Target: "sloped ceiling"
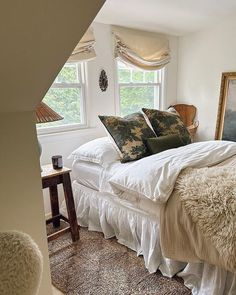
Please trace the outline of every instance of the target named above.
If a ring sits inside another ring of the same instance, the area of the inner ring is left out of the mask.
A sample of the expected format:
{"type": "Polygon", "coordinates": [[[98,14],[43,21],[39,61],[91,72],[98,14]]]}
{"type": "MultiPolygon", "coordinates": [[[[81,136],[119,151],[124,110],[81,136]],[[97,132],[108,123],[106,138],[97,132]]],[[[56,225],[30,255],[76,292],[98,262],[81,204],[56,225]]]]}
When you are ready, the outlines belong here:
{"type": "Polygon", "coordinates": [[[27,111],[34,110],[45,94],[59,71],[78,42],[102,6],[105,0],[72,0],[68,1],[64,0],[23,0],[19,1],[11,0],[6,1],[1,1],[0,8],[0,112],[4,112],[27,111]]]}
{"type": "Polygon", "coordinates": [[[113,24],[130,27],[139,28],[144,30],[162,32],[179,36],[204,29],[224,20],[225,19],[236,14],[236,0],[107,0],[105,4],[97,16],[95,21],[108,24],[113,24]]]}

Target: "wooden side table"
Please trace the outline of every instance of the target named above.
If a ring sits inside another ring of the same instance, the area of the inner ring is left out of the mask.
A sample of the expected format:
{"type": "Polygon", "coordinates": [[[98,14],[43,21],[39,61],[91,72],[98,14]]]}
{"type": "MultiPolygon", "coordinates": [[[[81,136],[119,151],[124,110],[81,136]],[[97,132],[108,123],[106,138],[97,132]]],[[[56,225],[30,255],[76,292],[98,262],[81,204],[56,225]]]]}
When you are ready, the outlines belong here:
{"type": "Polygon", "coordinates": [[[48,242],[67,232],[71,232],[72,242],[79,240],[79,226],[77,220],[72,189],[71,185],[70,174],[71,169],[64,167],[62,169],[58,170],[53,169],[52,164],[42,166],[42,171],[41,175],[42,179],[42,188],[49,188],[52,217],[46,221],[46,224],[53,223],[53,227],[56,228],[60,226],[60,221],[61,219],[68,223],[69,226],[56,232],[52,234],[48,235],[48,242]],[[68,218],[59,213],[59,207],[58,194],[57,185],[62,184],[63,186],[66,205],[67,208],[68,218]]]}

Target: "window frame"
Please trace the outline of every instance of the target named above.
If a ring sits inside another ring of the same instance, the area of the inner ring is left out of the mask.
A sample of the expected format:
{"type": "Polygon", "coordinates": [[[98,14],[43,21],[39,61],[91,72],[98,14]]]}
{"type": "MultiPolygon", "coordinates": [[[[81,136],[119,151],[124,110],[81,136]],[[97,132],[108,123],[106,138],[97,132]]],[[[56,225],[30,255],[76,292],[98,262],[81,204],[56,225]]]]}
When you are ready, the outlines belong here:
{"type": "MultiPolygon", "coordinates": [[[[88,128],[87,115],[87,109],[86,88],[86,66],[87,68],[86,62],[72,62],[78,64],[78,75],[80,83],[67,83],[63,82],[61,83],[53,82],[53,83],[48,90],[51,88],[61,88],[61,89],[65,88],[76,87],[76,86],[81,89],[81,103],[80,101],[81,107],[81,119],[82,123],[74,123],[62,125],[55,126],[39,127],[38,128],[36,124],[37,134],[40,135],[64,132],[71,131],[88,128]]],[[[73,63],[71,62],[67,62],[63,67],[67,64],[73,63]]],[[[53,81],[56,81],[56,77],[55,80],[53,81]]]]}
{"type": "Polygon", "coordinates": [[[120,91],[122,86],[134,87],[147,86],[156,86],[158,90],[159,87],[159,96],[158,98],[154,98],[154,107],[160,109],[161,109],[163,100],[164,92],[164,83],[165,69],[163,68],[156,71],[159,71],[159,82],[153,82],[155,83],[149,82],[139,83],[135,82],[125,83],[126,82],[119,83],[119,72],[118,74],[119,68],[119,62],[123,62],[122,60],[118,59],[116,59],[114,65],[115,63],[115,79],[116,89],[115,93],[116,99],[116,115],[121,116],[121,106],[120,91]]]}

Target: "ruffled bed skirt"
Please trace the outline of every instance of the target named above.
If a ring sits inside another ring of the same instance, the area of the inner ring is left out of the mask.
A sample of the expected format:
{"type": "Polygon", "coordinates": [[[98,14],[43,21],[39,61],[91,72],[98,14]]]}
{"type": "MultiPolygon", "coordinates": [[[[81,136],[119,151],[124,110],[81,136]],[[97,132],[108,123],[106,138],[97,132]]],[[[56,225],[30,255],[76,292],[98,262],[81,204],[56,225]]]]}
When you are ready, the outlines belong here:
{"type": "MultiPolygon", "coordinates": [[[[164,276],[172,277],[176,274],[184,279],[185,285],[191,289],[194,295],[236,295],[236,275],[206,263],[189,263],[177,262],[163,257],[159,241],[159,232],[158,211],[156,216],[152,216],[142,211],[127,201],[118,198],[109,194],[101,193],[81,185],[74,181],[73,184],[73,190],[78,221],[81,226],[88,227],[89,230],[103,232],[105,238],[117,237],[118,242],[137,252],[137,255],[143,255],[146,268],[152,273],[159,269],[164,276]]],[[[61,213],[67,215],[64,201],[61,207],[61,213]]]]}

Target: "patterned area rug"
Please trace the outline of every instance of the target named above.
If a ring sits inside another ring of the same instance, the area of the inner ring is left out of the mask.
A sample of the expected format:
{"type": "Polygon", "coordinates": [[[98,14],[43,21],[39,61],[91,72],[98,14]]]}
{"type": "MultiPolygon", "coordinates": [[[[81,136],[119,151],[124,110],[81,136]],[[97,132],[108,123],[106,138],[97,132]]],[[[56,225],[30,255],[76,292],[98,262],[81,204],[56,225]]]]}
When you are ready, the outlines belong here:
{"type": "Polygon", "coordinates": [[[149,274],[144,265],[143,257],[137,257],[135,252],[121,245],[114,239],[105,240],[102,233],[92,232],[82,228],[80,231],[80,240],[75,243],[71,242],[70,233],[66,234],[49,243],[49,249],[52,279],[53,285],[64,293],[70,295],[190,295],[191,291],[184,286],[182,279],[176,277],[172,279],[163,277],[159,271],[154,274],[149,274]]]}

